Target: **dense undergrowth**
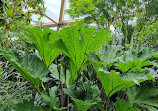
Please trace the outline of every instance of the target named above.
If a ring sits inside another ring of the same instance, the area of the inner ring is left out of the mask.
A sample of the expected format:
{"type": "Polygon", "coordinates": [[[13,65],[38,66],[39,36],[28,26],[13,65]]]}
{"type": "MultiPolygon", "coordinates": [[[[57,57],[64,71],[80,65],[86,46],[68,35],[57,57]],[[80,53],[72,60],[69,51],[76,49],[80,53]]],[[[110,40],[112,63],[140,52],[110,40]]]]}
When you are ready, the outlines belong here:
{"type": "MultiPolygon", "coordinates": [[[[113,6],[118,5],[123,5],[121,1],[115,4],[117,0],[115,2],[107,1],[109,2],[102,1],[96,2],[96,0],[86,1],[81,0],[80,4],[76,4],[78,0],[74,1],[70,0],[70,10],[66,10],[73,16],[86,15],[87,13],[92,16],[88,16],[82,21],[78,22],[74,25],[67,26],[58,32],[47,27],[43,28],[35,28],[27,22],[26,23],[27,17],[21,20],[13,18],[10,19],[17,22],[15,23],[13,21],[9,28],[8,23],[3,20],[4,24],[1,24],[0,33],[0,104],[0,111],[158,111],[158,51],[157,47],[158,34],[157,15],[149,17],[148,13],[141,17],[137,15],[137,23],[132,25],[127,22],[134,18],[132,17],[120,17],[120,22],[119,19],[111,21],[112,19],[106,13],[100,14],[106,9],[102,9],[99,4],[103,2],[105,6],[110,4],[113,6]],[[109,29],[110,25],[116,26],[115,32],[111,32],[109,29]],[[85,11],[81,10],[76,10],[76,5],[82,6],[85,11]],[[97,13],[89,13],[94,11],[95,7],[99,8],[97,13]],[[92,22],[98,26],[86,25],[92,22]],[[100,21],[94,17],[99,16],[100,21]],[[103,14],[106,19],[102,18],[103,14]],[[87,7],[90,3],[91,7],[87,7]]],[[[15,6],[12,4],[10,5],[6,3],[10,7],[15,6]]],[[[116,12],[117,12],[120,7],[116,7],[116,12]]],[[[132,2],[132,4],[137,4],[137,2],[132,2]]],[[[156,2],[151,0],[153,4],[156,2]]],[[[134,10],[133,7],[130,8],[134,10]]],[[[145,11],[150,11],[146,9],[145,11]]]]}
{"type": "Polygon", "coordinates": [[[38,110],[49,110],[47,111],[56,110],[56,111],[63,110],[74,110],[83,111],[92,110],[90,111],[99,110],[110,110],[125,111],[129,110],[133,111],[143,109],[156,110],[157,104],[156,105],[157,93],[157,79],[158,55],[157,50],[146,47],[138,46],[140,47],[126,49],[122,46],[110,45],[106,45],[113,39],[110,36],[110,31],[104,30],[103,29],[97,30],[94,28],[86,28],[82,25],[75,25],[63,29],[59,33],[48,28],[29,28],[25,29],[25,33],[28,38],[23,40],[27,43],[27,50],[21,50],[13,48],[1,48],[0,52],[2,60],[1,71],[1,100],[3,101],[1,104],[2,110],[9,108],[8,110],[22,111],[23,110],[29,111],[38,110]],[[8,103],[8,106],[4,103],[8,103]]]}

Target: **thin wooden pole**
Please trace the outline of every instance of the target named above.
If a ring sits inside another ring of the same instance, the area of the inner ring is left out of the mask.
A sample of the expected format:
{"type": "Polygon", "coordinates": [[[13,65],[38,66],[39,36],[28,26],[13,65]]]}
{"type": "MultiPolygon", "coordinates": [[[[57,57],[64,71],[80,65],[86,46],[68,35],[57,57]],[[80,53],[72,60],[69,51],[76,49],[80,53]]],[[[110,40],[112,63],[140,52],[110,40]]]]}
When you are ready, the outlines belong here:
{"type": "MultiPolygon", "coordinates": [[[[58,25],[58,24],[51,22],[53,23],[46,23],[42,24],[42,26],[38,25],[34,25],[32,26],[39,27],[57,27],[58,25]]],[[[68,24],[74,24],[75,20],[67,20],[69,21],[64,21],[62,22],[63,26],[66,26],[68,24]]]]}
{"type": "Polygon", "coordinates": [[[58,24],[58,23],[48,16],[46,15],[44,16],[56,24],[58,24]]]}
{"type": "MultiPolygon", "coordinates": [[[[64,13],[65,0],[62,0],[61,2],[60,13],[59,20],[59,24],[60,26],[62,24],[63,20],[63,11],[64,13]]],[[[58,32],[60,29],[60,27],[58,25],[57,30],[58,32]]]]}

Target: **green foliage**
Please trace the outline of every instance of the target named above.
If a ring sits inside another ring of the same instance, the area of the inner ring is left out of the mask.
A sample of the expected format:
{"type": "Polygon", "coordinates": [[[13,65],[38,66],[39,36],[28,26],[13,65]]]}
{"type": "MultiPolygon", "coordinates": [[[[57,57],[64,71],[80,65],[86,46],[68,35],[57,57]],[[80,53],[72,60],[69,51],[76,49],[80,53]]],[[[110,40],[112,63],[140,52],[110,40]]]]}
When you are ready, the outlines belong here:
{"type": "Polygon", "coordinates": [[[133,107],[129,105],[129,103],[124,101],[119,98],[117,98],[117,101],[114,105],[117,110],[118,111],[142,111],[140,109],[134,108],[133,107]]]}
{"type": "MultiPolygon", "coordinates": [[[[19,72],[24,78],[35,86],[39,94],[32,98],[38,100],[30,101],[24,100],[22,104],[18,102],[22,100],[26,93],[14,98],[15,94],[13,94],[12,89],[17,89],[21,85],[12,85],[15,81],[19,82],[15,78],[16,74],[11,76],[5,81],[1,79],[0,86],[0,104],[1,110],[9,110],[14,109],[16,111],[24,110],[21,108],[26,108],[26,110],[40,110],[43,106],[42,110],[51,111],[53,110],[58,111],[64,110],[93,111],[101,110],[106,111],[110,110],[127,111],[141,111],[135,107],[139,107],[143,111],[147,109],[153,111],[157,109],[157,87],[145,85],[145,87],[134,86],[137,88],[130,87],[148,80],[153,80],[152,84],[157,76],[158,61],[157,59],[158,55],[157,51],[146,47],[138,47],[136,48],[111,45],[103,45],[110,43],[111,37],[109,37],[111,31],[100,29],[96,30],[95,28],[87,28],[80,24],[78,25],[71,26],[57,32],[53,31],[48,28],[25,28],[25,37],[22,38],[28,47],[23,46],[22,50],[12,50],[5,48],[0,48],[0,53],[4,58],[0,59],[3,61],[9,60],[6,64],[10,63],[8,68],[0,62],[1,73],[5,73],[3,71],[6,67],[7,76],[10,75],[9,71],[11,70],[15,73],[19,72]],[[4,105],[7,100],[9,102],[5,108],[4,105]],[[4,85],[13,80],[12,84],[4,85]],[[129,103],[125,102],[128,95],[129,103]],[[26,50],[31,50],[28,48],[35,49],[30,51],[23,51],[26,50]],[[128,88],[126,96],[126,93],[126,88],[128,88]],[[122,99],[116,98],[116,96],[121,98],[122,99]],[[148,94],[144,95],[146,91],[148,94]],[[17,105],[13,107],[16,103],[17,105]]],[[[120,10],[128,13],[130,9],[134,9],[133,5],[137,3],[139,0],[131,1],[117,0],[111,1],[81,0],[79,4],[78,0],[74,0],[75,4],[80,5],[81,2],[89,10],[85,14],[93,11],[91,14],[96,12],[94,10],[96,6],[88,6],[94,4],[103,9],[107,6],[112,9],[105,9],[110,10],[116,8],[115,13],[109,12],[102,13],[108,21],[112,20],[110,15],[117,15],[120,10]],[[129,6],[124,8],[123,6],[129,6]]],[[[126,42],[132,39],[133,33],[135,33],[133,26],[128,24],[129,18],[123,17],[121,22],[123,26],[122,31],[125,35],[124,39],[126,42]]],[[[19,84],[25,84],[25,80],[20,78],[19,84]]],[[[31,86],[26,82],[26,86],[30,88],[31,86]]],[[[6,78],[1,75],[0,74],[0,78],[6,78]]],[[[102,19],[99,21],[103,21],[103,17],[102,19]]],[[[18,92],[14,92],[18,95],[18,92]]],[[[99,16],[96,20],[100,18],[99,16]]]]}
{"type": "Polygon", "coordinates": [[[158,22],[157,22],[148,21],[144,23],[144,27],[142,27],[142,30],[138,32],[134,33],[134,37],[135,45],[143,45],[155,48],[158,46],[157,42],[158,44],[158,32],[157,34],[158,30],[158,22]]]}
{"type": "MultiPolygon", "coordinates": [[[[71,66],[71,69],[74,70],[74,67],[78,75],[79,74],[85,69],[85,68],[88,64],[89,63],[87,58],[87,54],[88,55],[96,50],[98,50],[99,49],[101,44],[107,44],[109,40],[113,39],[109,37],[110,31],[102,30],[103,29],[96,31],[96,29],[94,28],[86,28],[82,25],[76,25],[78,26],[73,26],[65,28],[64,29],[60,31],[60,38],[63,39],[56,42],[58,43],[54,44],[61,49],[65,54],[71,58],[72,62],[70,62],[71,66]]],[[[75,80],[77,76],[75,74],[73,79],[75,80]]]]}
{"type": "Polygon", "coordinates": [[[2,20],[3,20],[0,25],[3,26],[7,26],[5,27],[9,28],[14,25],[18,22],[22,20],[25,20],[27,22],[31,21],[31,17],[32,13],[37,13],[35,14],[40,13],[38,14],[42,13],[40,11],[44,10],[44,7],[43,0],[26,0],[28,1],[20,0],[17,1],[7,0],[8,1],[2,0],[2,4],[0,6],[2,12],[0,14],[2,20]],[[30,9],[31,7],[31,11],[30,9]]]}
{"type": "Polygon", "coordinates": [[[120,57],[118,62],[127,62],[134,61],[132,60],[139,58],[137,59],[144,60],[149,60],[149,59],[153,53],[154,54],[156,51],[153,49],[148,47],[138,46],[140,47],[135,47],[137,48],[130,49],[124,52],[125,53],[121,56],[120,57]]]}
{"type": "Polygon", "coordinates": [[[93,22],[100,25],[104,27],[105,24],[109,25],[106,23],[112,21],[117,20],[113,18],[113,16],[117,16],[120,13],[122,13],[122,15],[124,18],[128,18],[128,16],[124,14],[129,14],[132,11],[130,11],[131,9],[134,13],[135,12],[138,10],[144,8],[139,6],[143,3],[138,0],[127,0],[129,1],[123,0],[107,0],[109,1],[101,0],[69,0],[70,2],[70,9],[68,9],[66,10],[69,15],[74,18],[75,17],[84,17],[86,22],[87,23],[91,23],[93,22]],[[81,8],[78,8],[79,7],[81,8]]]}
{"type": "Polygon", "coordinates": [[[139,84],[140,83],[146,80],[151,80],[155,81],[155,79],[157,76],[158,75],[154,74],[154,70],[150,69],[147,68],[143,70],[138,68],[133,68],[133,70],[132,70],[127,73],[122,75],[122,78],[126,80],[133,80],[138,86],[139,84]]]}
{"type": "Polygon", "coordinates": [[[140,59],[136,59],[132,61],[131,62],[119,63],[115,66],[117,66],[116,69],[118,69],[122,71],[124,73],[129,71],[127,70],[129,70],[135,67],[140,68],[144,67],[145,66],[149,66],[153,65],[151,62],[147,61],[141,61],[140,59]]]}
{"type": "Polygon", "coordinates": [[[0,0],[0,35],[1,33],[0,42],[1,42],[0,45],[2,47],[10,47],[8,48],[14,47],[15,49],[15,47],[19,49],[22,48],[22,51],[25,47],[23,42],[20,38],[24,36],[25,35],[24,31],[24,27],[31,27],[33,26],[29,23],[32,21],[31,15],[32,17],[32,14],[39,14],[41,18],[41,16],[43,16],[44,12],[43,14],[44,9],[45,11],[44,4],[43,0],[0,0]]]}
{"type": "Polygon", "coordinates": [[[21,102],[23,103],[19,103],[12,109],[15,109],[11,111],[44,111],[39,107],[34,105],[34,101],[33,100],[27,101],[29,100],[25,100],[23,101],[21,102]]]}
{"type": "MultiPolygon", "coordinates": [[[[17,105],[18,99],[12,99],[14,98],[13,95],[9,94],[6,94],[5,97],[1,96],[0,97],[0,110],[3,110],[1,111],[6,110],[13,107],[16,103],[17,105]]],[[[5,93],[3,89],[1,92],[1,94],[7,93],[6,92],[5,93]]]]}
{"type": "Polygon", "coordinates": [[[117,62],[118,57],[123,54],[121,53],[124,51],[120,50],[124,47],[113,45],[102,45],[100,49],[97,51],[96,52],[96,53],[99,57],[102,62],[103,62],[105,67],[109,68],[113,65],[116,60],[117,62]]]}
{"type": "Polygon", "coordinates": [[[69,0],[70,4],[70,9],[65,10],[72,18],[76,18],[80,17],[84,19],[81,21],[87,24],[94,24],[93,26],[100,28],[107,29],[111,28],[110,27],[110,26],[114,26],[114,33],[113,31],[114,39],[113,44],[117,44],[122,45],[127,47],[130,46],[146,45],[151,46],[155,48],[157,47],[157,32],[157,26],[155,23],[151,23],[157,21],[158,16],[157,12],[158,6],[156,5],[158,2],[157,0],[69,0]],[[146,22],[150,22],[150,25],[145,25],[146,22]],[[139,22],[135,23],[136,19],[139,22]]]}
{"type": "Polygon", "coordinates": [[[50,110],[54,109],[56,111],[60,111],[64,109],[65,108],[60,108],[60,103],[58,95],[58,91],[57,87],[51,87],[53,88],[49,89],[49,93],[48,94],[44,93],[46,94],[42,94],[42,98],[43,102],[44,102],[48,105],[51,107],[49,108],[50,110]]]}
{"type": "MultiPolygon", "coordinates": [[[[128,70],[133,67],[140,67],[152,65],[154,64],[153,60],[149,59],[153,56],[155,56],[157,55],[156,51],[150,48],[146,47],[141,47],[133,48],[123,51],[123,47],[122,46],[110,45],[102,45],[102,46],[99,50],[95,52],[96,56],[95,59],[98,55],[99,59],[96,61],[99,61],[103,63],[105,67],[109,69],[112,65],[116,65],[119,69],[120,66],[120,69],[129,71],[128,70]],[[127,66],[129,67],[125,67],[123,68],[121,67],[122,65],[127,66]],[[144,64],[147,63],[146,65],[144,64]],[[152,63],[149,63],[150,62],[152,63]]],[[[93,59],[93,57],[90,58],[93,59]]],[[[125,72],[127,71],[123,71],[125,72]]]]}
{"type": "Polygon", "coordinates": [[[34,94],[35,91],[32,86],[30,86],[29,82],[24,80],[16,70],[15,72],[15,68],[9,64],[9,62],[2,57],[0,57],[1,58],[0,65],[1,69],[0,78],[0,111],[11,111],[11,110],[15,105],[16,104],[24,99],[31,99],[34,94]]]}
{"type": "Polygon", "coordinates": [[[36,87],[38,87],[39,83],[43,81],[46,81],[45,77],[48,72],[48,70],[44,63],[40,60],[41,59],[36,56],[37,55],[32,55],[29,53],[21,54],[21,55],[17,52],[9,50],[10,49],[0,49],[0,54],[4,56],[15,68],[21,75],[36,87]],[[16,53],[13,53],[14,52],[16,53]]]}
{"type": "Polygon", "coordinates": [[[125,88],[127,88],[131,86],[135,85],[134,81],[130,80],[125,80],[121,78],[119,74],[118,75],[115,71],[107,72],[103,71],[105,70],[100,69],[100,70],[93,64],[96,69],[97,71],[98,69],[97,73],[103,87],[105,91],[106,97],[109,98],[115,93],[125,88]]]}
{"type": "Polygon", "coordinates": [[[76,106],[78,110],[79,111],[86,111],[91,107],[94,105],[98,104],[100,101],[101,103],[100,92],[97,86],[92,84],[92,83],[88,81],[89,82],[85,82],[83,83],[78,87],[77,87],[74,85],[70,86],[68,89],[64,89],[64,92],[70,96],[73,101],[74,101],[76,106]]]}
{"type": "Polygon", "coordinates": [[[158,76],[154,74],[154,69],[150,68],[146,68],[149,67],[153,66],[153,64],[151,62],[147,61],[141,61],[140,59],[136,59],[130,62],[120,63],[116,64],[117,67],[115,68],[118,69],[123,73],[121,77],[126,80],[133,80],[136,84],[140,84],[138,83],[142,82],[147,79],[150,79],[154,81],[156,80],[154,78],[158,76]]]}
{"type": "Polygon", "coordinates": [[[150,56],[153,56],[151,57],[158,58],[158,54],[154,54],[150,56]]]}
{"type": "Polygon", "coordinates": [[[37,49],[39,52],[42,58],[42,59],[45,63],[47,67],[49,67],[57,56],[62,52],[59,49],[55,48],[54,47],[50,45],[52,43],[58,39],[58,33],[52,30],[47,27],[42,29],[38,28],[29,28],[25,30],[27,30],[26,34],[27,32],[27,37],[29,37],[32,43],[31,44],[27,44],[33,47],[31,48],[37,49]]]}
{"type": "MultiPolygon", "coordinates": [[[[91,62],[93,65],[95,69],[103,87],[105,91],[106,97],[109,98],[115,93],[125,88],[127,88],[136,84],[138,84],[147,80],[155,80],[154,78],[158,76],[153,74],[154,70],[149,68],[144,69],[140,69],[144,67],[144,66],[148,66],[153,65],[150,61],[144,61],[151,56],[147,54],[145,54],[149,56],[144,56],[141,51],[136,50],[141,53],[131,53],[129,57],[126,55],[130,52],[133,50],[125,51],[124,55],[123,53],[120,53],[120,56],[119,53],[118,49],[111,49],[114,51],[107,50],[109,49],[102,48],[99,54],[100,58],[100,62],[93,60],[93,57],[89,57],[91,58],[91,62]],[[110,71],[106,71],[107,69],[110,70],[111,67],[107,68],[107,63],[108,63],[112,64],[109,66],[115,66],[113,70],[116,69],[114,70],[118,69],[124,73],[121,75],[114,71],[108,72],[110,71]],[[110,56],[106,53],[106,51],[112,52],[111,54],[113,53],[112,57],[116,57],[115,58],[112,62],[111,60],[109,63],[107,58],[110,56]],[[145,59],[145,60],[139,60],[142,59],[142,58],[145,59]],[[127,61],[129,62],[124,62],[127,61]],[[104,52],[105,49],[105,53],[104,52]],[[130,57],[131,55],[131,59],[130,57]],[[139,57],[140,59],[138,59],[139,57]],[[121,61],[123,62],[120,62],[121,61]]],[[[146,51],[147,50],[143,51],[143,52],[147,52],[146,51]]],[[[136,52],[137,51],[133,51],[134,52],[136,52]]]]}
{"type": "MultiPolygon", "coordinates": [[[[153,48],[143,47],[142,46],[135,48],[131,48],[127,50],[123,51],[122,49],[124,48],[121,46],[112,45],[106,46],[107,45],[102,45],[102,46],[99,50],[95,52],[96,56],[95,58],[100,57],[98,58],[100,59],[96,60],[102,62],[107,69],[110,69],[114,64],[118,68],[124,72],[127,72],[130,68],[137,67],[141,67],[156,65],[156,59],[151,58],[153,57],[156,58],[157,54],[156,50],[152,49],[153,48]],[[122,67],[122,66],[126,66],[127,67],[122,67]]],[[[93,57],[91,57],[89,58],[94,59],[93,57]]]]}
{"type": "Polygon", "coordinates": [[[68,88],[70,84],[71,75],[68,69],[67,71],[66,69],[66,73],[63,67],[59,65],[58,66],[54,64],[52,64],[49,69],[52,74],[51,75],[52,77],[60,81],[61,81],[64,85],[65,83],[68,88]]]}
{"type": "Polygon", "coordinates": [[[130,105],[131,103],[134,107],[134,105],[148,108],[150,111],[154,111],[158,109],[155,108],[158,108],[157,98],[158,96],[158,91],[157,87],[153,86],[155,85],[149,84],[143,84],[139,86],[133,86],[129,88],[128,87],[127,94],[130,105]]]}
{"type": "MultiPolygon", "coordinates": [[[[147,5],[146,8],[147,17],[149,17],[157,19],[158,15],[158,5],[157,7],[158,1],[156,0],[150,0],[147,5]]],[[[145,1],[147,0],[143,0],[145,1]]]]}

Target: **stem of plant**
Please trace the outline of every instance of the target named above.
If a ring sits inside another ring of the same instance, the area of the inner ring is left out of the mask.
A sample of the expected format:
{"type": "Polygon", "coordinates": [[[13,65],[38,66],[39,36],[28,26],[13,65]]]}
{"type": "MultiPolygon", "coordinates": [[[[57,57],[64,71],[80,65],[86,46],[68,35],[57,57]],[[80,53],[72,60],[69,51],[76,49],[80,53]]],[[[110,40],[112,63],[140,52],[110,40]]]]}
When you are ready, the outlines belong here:
{"type": "Polygon", "coordinates": [[[43,89],[44,91],[45,89],[45,88],[43,83],[42,81],[41,85],[43,89]]]}
{"type": "Polygon", "coordinates": [[[39,89],[39,85],[35,86],[35,87],[37,90],[39,94],[41,94],[39,89]]]}
{"type": "Polygon", "coordinates": [[[109,111],[108,110],[109,99],[107,98],[106,106],[105,107],[105,111],[109,111]]]}
{"type": "Polygon", "coordinates": [[[68,95],[67,104],[67,111],[69,111],[69,99],[70,99],[68,95]]]}

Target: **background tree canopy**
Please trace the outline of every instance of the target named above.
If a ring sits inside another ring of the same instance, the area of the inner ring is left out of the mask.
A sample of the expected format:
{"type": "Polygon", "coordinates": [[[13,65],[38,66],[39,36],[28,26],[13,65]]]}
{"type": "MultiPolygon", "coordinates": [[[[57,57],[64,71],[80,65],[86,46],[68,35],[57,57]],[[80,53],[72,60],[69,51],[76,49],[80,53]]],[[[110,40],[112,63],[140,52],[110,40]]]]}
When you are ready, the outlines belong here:
{"type": "Polygon", "coordinates": [[[0,0],[0,34],[1,34],[0,41],[2,41],[2,44],[0,45],[7,45],[14,44],[14,42],[11,43],[11,41],[10,39],[15,37],[18,41],[18,37],[22,37],[24,33],[23,34],[24,27],[31,27],[30,23],[32,20],[31,16],[33,15],[31,14],[40,14],[38,15],[43,16],[43,12],[45,11],[44,2],[43,0],[0,0]],[[10,38],[9,41],[8,38],[10,38]],[[19,32],[20,30],[20,34],[19,32]]]}
{"type": "MultiPolygon", "coordinates": [[[[158,0],[69,0],[70,4],[70,8],[65,11],[73,18],[83,18],[83,22],[87,24],[96,24],[98,28],[109,29],[111,25],[114,26],[115,30],[115,38],[114,36],[115,43],[124,45],[127,44],[132,43],[133,45],[135,39],[133,37],[134,33],[144,33],[145,30],[148,31],[145,29],[144,31],[144,28],[154,24],[156,24],[158,13],[158,0]],[[118,37],[119,34],[123,34],[123,37],[118,37]],[[146,26],[146,25],[148,21],[152,21],[146,26]]],[[[144,43],[143,41],[149,42],[148,41],[146,37],[140,39],[139,36],[135,36],[139,42],[140,43],[144,43]]],[[[156,37],[151,39],[154,41],[157,41],[157,35],[155,32],[156,37]]],[[[152,44],[144,44],[149,46],[152,44]]],[[[154,27],[152,27],[156,30],[158,29],[154,27]]],[[[156,47],[156,43],[155,46],[153,47],[156,47]]]]}
{"type": "Polygon", "coordinates": [[[4,0],[0,0],[0,19],[1,21],[0,25],[3,26],[1,25],[5,26],[5,29],[9,30],[9,28],[13,25],[18,24],[18,22],[23,20],[24,21],[29,22],[31,21],[31,17],[33,13],[36,14],[41,14],[41,11],[44,10],[44,4],[43,0],[6,0],[8,1],[4,0]]]}

